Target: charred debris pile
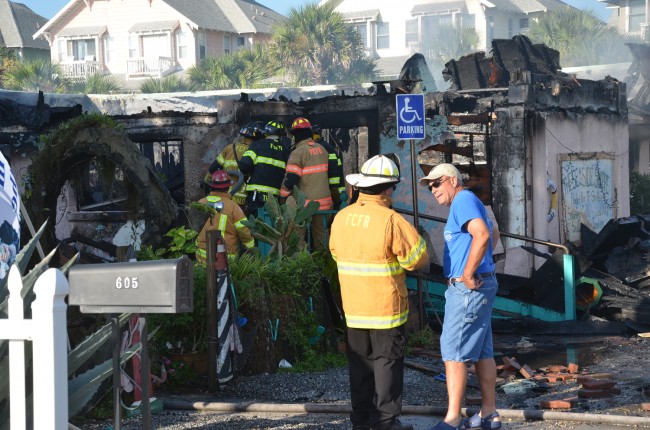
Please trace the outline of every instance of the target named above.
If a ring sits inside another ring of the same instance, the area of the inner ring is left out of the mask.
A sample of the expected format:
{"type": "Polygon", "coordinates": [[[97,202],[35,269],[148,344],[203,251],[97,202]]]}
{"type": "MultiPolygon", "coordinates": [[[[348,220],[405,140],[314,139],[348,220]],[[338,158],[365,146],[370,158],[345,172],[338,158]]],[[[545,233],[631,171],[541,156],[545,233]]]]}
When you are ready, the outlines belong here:
{"type": "MultiPolygon", "coordinates": [[[[639,332],[650,332],[650,230],[644,225],[650,221],[650,214],[610,220],[597,234],[582,224],[581,233],[581,246],[567,243],[575,260],[577,322],[569,329],[567,324],[556,332],[548,323],[539,325],[539,333],[608,334],[621,333],[628,330],[639,332]]],[[[534,248],[523,247],[528,251],[546,260],[529,279],[522,283],[503,282],[503,289],[500,281],[500,294],[559,311],[564,307],[563,272],[563,251],[555,250],[546,253],[534,248]]],[[[524,326],[534,332],[537,324],[530,322],[524,326]]]]}
{"type": "MultiPolygon", "coordinates": [[[[594,315],[613,321],[623,321],[632,329],[645,332],[650,331],[650,232],[644,225],[650,221],[650,214],[646,214],[611,220],[597,234],[583,225],[581,231],[582,247],[575,250],[581,276],[597,280],[602,289],[602,296],[595,306],[585,308],[594,315]]],[[[576,292],[580,294],[580,284],[576,292]]]]}

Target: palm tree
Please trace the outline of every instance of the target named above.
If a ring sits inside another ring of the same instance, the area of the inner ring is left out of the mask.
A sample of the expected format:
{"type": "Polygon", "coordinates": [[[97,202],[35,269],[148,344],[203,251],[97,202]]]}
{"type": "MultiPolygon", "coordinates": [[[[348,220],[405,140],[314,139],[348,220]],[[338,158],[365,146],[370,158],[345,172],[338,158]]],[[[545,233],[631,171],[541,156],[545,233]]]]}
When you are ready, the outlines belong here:
{"type": "Polygon", "coordinates": [[[439,24],[435,29],[433,33],[433,40],[435,40],[436,56],[443,64],[449,61],[471,53],[475,51],[481,38],[473,27],[450,24],[439,24]]]}
{"type": "Polygon", "coordinates": [[[0,46],[0,88],[4,87],[3,83],[5,71],[16,61],[16,57],[15,52],[3,46],[0,46]]]}
{"type": "Polygon", "coordinates": [[[76,81],[70,84],[67,89],[70,93],[93,94],[114,94],[123,92],[123,85],[117,77],[113,75],[107,75],[100,73],[96,73],[89,76],[84,80],[76,81]]]}
{"type": "Polygon", "coordinates": [[[199,90],[213,90],[239,88],[254,88],[259,82],[272,76],[276,73],[277,69],[274,62],[270,60],[267,49],[260,45],[256,45],[250,50],[241,50],[231,54],[226,54],[218,58],[208,57],[196,66],[191,67],[188,71],[188,78],[191,84],[199,90]]]}
{"type": "Polygon", "coordinates": [[[33,59],[35,60],[18,61],[12,62],[5,71],[3,78],[5,89],[28,91],[36,92],[39,91],[55,93],[64,93],[71,83],[65,77],[62,69],[59,65],[43,59],[33,59]]]}
{"type": "Polygon", "coordinates": [[[375,69],[374,62],[366,57],[359,39],[358,33],[344,23],[342,15],[334,10],[334,6],[328,3],[320,7],[314,3],[290,11],[288,19],[277,26],[273,32],[270,48],[273,57],[278,61],[297,84],[315,84],[340,83],[352,80],[365,80],[368,74],[374,75],[375,69]]]}
{"type": "Polygon", "coordinates": [[[631,61],[631,54],[624,44],[629,41],[638,40],[630,36],[619,35],[616,30],[600,20],[594,10],[580,10],[568,6],[547,13],[532,23],[528,37],[535,43],[543,43],[550,47],[559,51],[563,66],[579,66],[631,61]]]}
{"type": "Polygon", "coordinates": [[[159,79],[155,78],[151,78],[145,81],[140,87],[140,91],[143,93],[164,93],[179,92],[192,91],[192,86],[184,79],[175,75],[171,75],[159,79]]]}

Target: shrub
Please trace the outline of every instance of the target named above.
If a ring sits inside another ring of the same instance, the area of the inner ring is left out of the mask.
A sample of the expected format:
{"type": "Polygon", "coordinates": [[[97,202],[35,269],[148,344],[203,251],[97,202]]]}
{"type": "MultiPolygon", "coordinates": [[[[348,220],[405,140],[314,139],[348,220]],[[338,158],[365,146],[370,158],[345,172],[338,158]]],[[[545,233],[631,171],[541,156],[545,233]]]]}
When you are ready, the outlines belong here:
{"type": "Polygon", "coordinates": [[[644,175],[634,171],[630,172],[630,211],[631,215],[642,214],[650,212],[650,175],[644,175]]]}

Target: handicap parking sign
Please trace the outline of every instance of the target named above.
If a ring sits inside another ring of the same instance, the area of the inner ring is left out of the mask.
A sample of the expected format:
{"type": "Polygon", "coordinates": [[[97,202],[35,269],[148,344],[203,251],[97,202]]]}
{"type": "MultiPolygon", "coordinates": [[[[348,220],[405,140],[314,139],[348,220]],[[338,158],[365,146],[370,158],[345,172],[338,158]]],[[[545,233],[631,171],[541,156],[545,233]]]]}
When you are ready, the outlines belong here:
{"type": "Polygon", "coordinates": [[[396,97],[397,139],[424,139],[425,135],[424,94],[398,94],[396,97]]]}

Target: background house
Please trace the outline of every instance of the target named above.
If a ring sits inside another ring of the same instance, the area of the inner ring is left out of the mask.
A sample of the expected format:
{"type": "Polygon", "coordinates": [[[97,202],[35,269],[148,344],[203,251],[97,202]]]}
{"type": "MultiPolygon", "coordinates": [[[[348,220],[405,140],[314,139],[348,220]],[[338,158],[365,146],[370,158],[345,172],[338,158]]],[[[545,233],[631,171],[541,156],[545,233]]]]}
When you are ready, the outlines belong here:
{"type": "Polygon", "coordinates": [[[47,23],[47,19],[35,13],[25,5],[7,0],[0,0],[0,46],[5,47],[15,52],[17,57],[25,59],[49,58],[50,54],[50,49],[49,45],[45,39],[41,37],[33,39],[32,35],[47,23]]]}
{"type": "Polygon", "coordinates": [[[648,24],[650,12],[647,8],[650,6],[646,0],[598,0],[607,4],[607,7],[613,9],[608,23],[616,28],[619,33],[623,34],[627,33],[633,35],[641,36],[646,41],[650,35],[648,31],[649,23],[648,24]]]}
{"type": "MultiPolygon", "coordinates": [[[[398,1],[354,0],[322,0],[319,5],[334,4],[336,11],[342,13],[346,21],[357,29],[368,55],[376,59],[383,79],[395,79],[399,73],[401,66],[408,57],[417,52],[422,53],[431,67],[436,61],[440,64],[451,59],[437,59],[440,40],[437,36],[438,25],[449,24],[474,28],[479,37],[479,43],[471,49],[489,52],[493,39],[508,39],[518,34],[525,34],[528,30],[532,20],[549,11],[568,5],[560,0],[407,0],[398,1]]],[[[440,77],[440,70],[431,70],[437,82],[440,77]]]]}
{"type": "Polygon", "coordinates": [[[248,49],[258,43],[266,43],[270,37],[271,27],[284,17],[253,0],[160,0],[120,2],[104,0],[72,0],[35,34],[34,38],[44,36],[50,44],[52,61],[61,64],[69,77],[84,77],[97,72],[120,75],[127,81],[140,78],[159,77],[187,69],[206,57],[216,57],[241,49],[248,49]]]}

